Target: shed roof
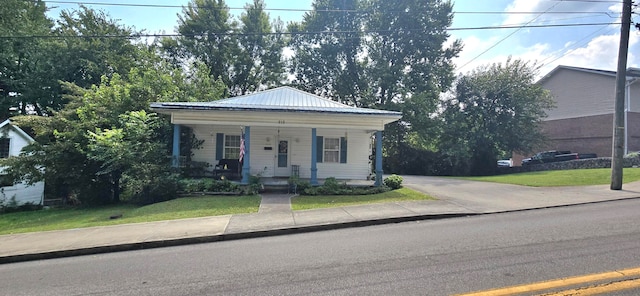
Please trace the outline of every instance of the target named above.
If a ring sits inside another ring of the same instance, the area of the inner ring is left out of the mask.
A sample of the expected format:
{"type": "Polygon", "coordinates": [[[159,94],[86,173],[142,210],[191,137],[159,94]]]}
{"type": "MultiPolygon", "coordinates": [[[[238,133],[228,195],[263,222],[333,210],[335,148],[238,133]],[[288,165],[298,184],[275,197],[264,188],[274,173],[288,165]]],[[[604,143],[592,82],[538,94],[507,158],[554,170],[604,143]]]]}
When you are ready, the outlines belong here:
{"type": "Polygon", "coordinates": [[[324,113],[347,114],[376,115],[396,116],[400,118],[401,112],[374,109],[364,108],[359,108],[347,105],[290,87],[285,86],[268,90],[231,98],[208,102],[157,102],[151,104],[151,108],[163,110],[215,110],[238,111],[287,112],[301,112],[324,113]]]}
{"type": "Polygon", "coordinates": [[[33,142],[35,140],[23,130],[17,126],[12,124],[10,120],[8,119],[0,123],[0,130],[1,130],[6,127],[9,128],[11,128],[21,136],[29,142],[33,142]]]}

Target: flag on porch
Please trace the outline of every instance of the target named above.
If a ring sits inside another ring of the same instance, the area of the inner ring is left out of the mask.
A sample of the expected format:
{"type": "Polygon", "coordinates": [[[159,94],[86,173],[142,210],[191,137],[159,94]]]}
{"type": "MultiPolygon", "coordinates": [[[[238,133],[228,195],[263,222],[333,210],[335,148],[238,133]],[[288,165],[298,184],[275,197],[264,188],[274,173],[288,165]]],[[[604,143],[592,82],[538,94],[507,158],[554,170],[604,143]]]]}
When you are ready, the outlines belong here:
{"type": "Polygon", "coordinates": [[[241,132],[240,147],[239,158],[239,162],[242,162],[245,152],[245,136],[243,131],[241,132]]]}

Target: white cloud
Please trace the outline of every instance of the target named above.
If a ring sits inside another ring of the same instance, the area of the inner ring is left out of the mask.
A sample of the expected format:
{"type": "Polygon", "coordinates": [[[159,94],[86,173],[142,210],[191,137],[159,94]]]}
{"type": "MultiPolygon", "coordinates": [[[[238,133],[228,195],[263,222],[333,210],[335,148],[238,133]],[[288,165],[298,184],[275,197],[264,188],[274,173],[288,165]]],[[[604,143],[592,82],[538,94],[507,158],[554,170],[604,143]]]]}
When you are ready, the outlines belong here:
{"type": "MultiPolygon", "coordinates": [[[[585,46],[572,51],[564,57],[558,60],[557,63],[565,65],[611,70],[616,70],[617,66],[618,50],[620,38],[620,34],[613,34],[611,35],[602,35],[593,39],[585,46]]],[[[637,44],[640,38],[635,34],[631,34],[629,45],[628,61],[627,65],[632,66],[637,64],[636,58],[631,49],[637,44]]]]}

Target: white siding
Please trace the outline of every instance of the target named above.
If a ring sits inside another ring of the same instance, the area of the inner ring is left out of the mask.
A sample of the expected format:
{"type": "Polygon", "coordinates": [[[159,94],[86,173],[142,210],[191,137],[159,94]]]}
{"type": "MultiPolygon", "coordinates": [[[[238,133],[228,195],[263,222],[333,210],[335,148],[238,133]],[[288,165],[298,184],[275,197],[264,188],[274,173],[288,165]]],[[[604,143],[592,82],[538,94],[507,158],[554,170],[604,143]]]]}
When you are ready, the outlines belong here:
{"type": "MultiPolygon", "coordinates": [[[[11,186],[2,187],[0,190],[0,203],[9,203],[13,198],[20,205],[25,203],[42,204],[42,201],[44,193],[44,182],[39,182],[34,185],[28,186],[22,183],[18,183],[11,186]]],[[[23,147],[24,147],[30,143],[31,139],[24,137],[21,133],[16,132],[15,128],[9,125],[5,125],[0,132],[0,135],[10,139],[9,156],[15,156],[19,155],[23,147]]],[[[0,166],[0,172],[3,170],[0,166]]]]}
{"type": "MultiPolygon", "coordinates": [[[[285,128],[263,127],[251,127],[250,152],[251,174],[260,174],[265,177],[274,177],[277,164],[277,143],[280,138],[289,140],[289,149],[290,165],[300,165],[300,177],[307,179],[311,177],[311,128],[285,128]]],[[[367,178],[370,172],[369,156],[371,152],[371,134],[361,130],[333,129],[317,129],[317,136],[341,138],[347,137],[347,163],[317,163],[318,178],[323,179],[329,177],[335,177],[339,179],[348,179],[363,180],[367,178]]],[[[201,149],[195,150],[193,160],[198,161],[205,161],[215,166],[216,133],[235,134],[240,135],[240,126],[192,125],[194,133],[198,139],[205,140],[201,149]]],[[[288,169],[286,176],[291,175],[288,169]]]]}
{"type": "Polygon", "coordinates": [[[39,182],[29,186],[23,183],[14,184],[13,186],[2,187],[0,194],[0,203],[9,204],[14,197],[18,205],[27,203],[38,204],[42,204],[43,197],[44,191],[44,182],[39,182]]]}

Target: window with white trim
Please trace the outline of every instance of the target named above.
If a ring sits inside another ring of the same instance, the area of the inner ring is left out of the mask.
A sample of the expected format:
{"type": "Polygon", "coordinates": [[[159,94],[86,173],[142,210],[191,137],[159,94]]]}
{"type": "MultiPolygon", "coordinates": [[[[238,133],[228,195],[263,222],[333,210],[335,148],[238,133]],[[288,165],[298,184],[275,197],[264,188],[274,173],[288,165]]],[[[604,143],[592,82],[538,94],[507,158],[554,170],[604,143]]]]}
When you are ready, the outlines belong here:
{"type": "Polygon", "coordinates": [[[323,161],[327,163],[339,163],[340,161],[340,138],[324,138],[324,142],[323,161]]]}
{"type": "Polygon", "coordinates": [[[14,185],[15,184],[11,181],[7,175],[1,175],[0,173],[0,187],[9,187],[14,185]]]}
{"type": "Polygon", "coordinates": [[[0,138],[0,158],[7,158],[9,157],[10,147],[10,138],[0,138]]]}
{"type": "Polygon", "coordinates": [[[239,158],[240,148],[240,143],[241,139],[240,135],[225,135],[224,146],[224,158],[227,159],[237,159],[239,158]]]}

